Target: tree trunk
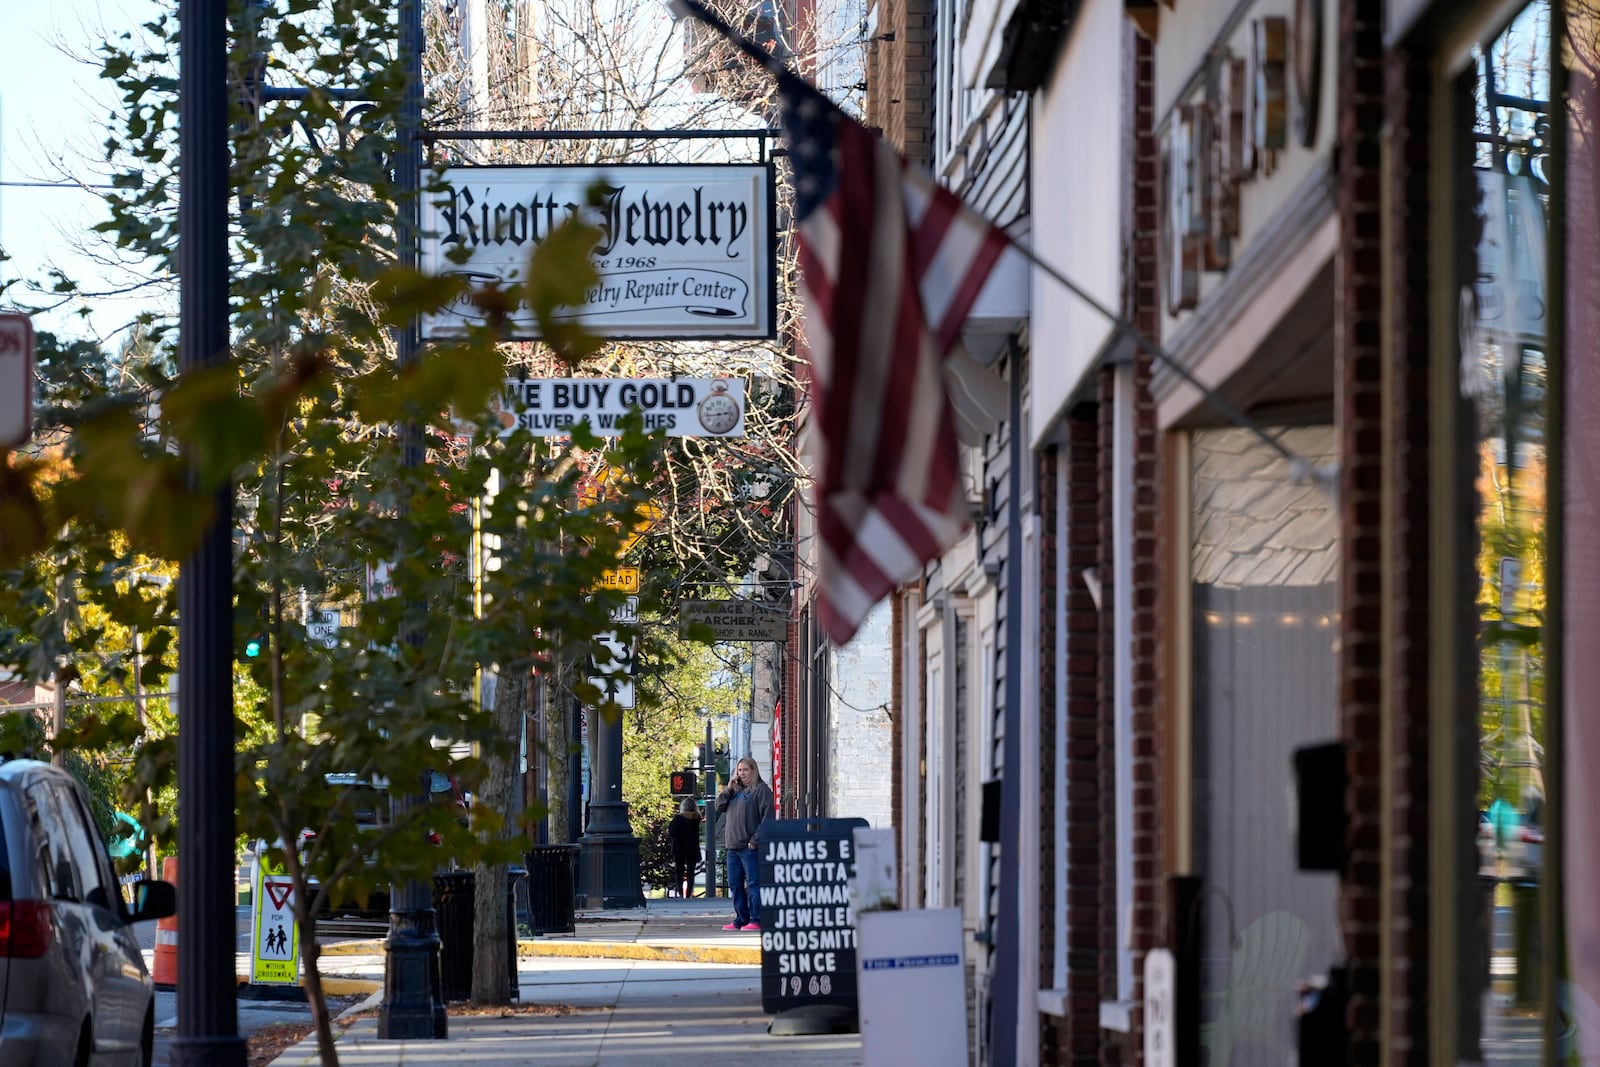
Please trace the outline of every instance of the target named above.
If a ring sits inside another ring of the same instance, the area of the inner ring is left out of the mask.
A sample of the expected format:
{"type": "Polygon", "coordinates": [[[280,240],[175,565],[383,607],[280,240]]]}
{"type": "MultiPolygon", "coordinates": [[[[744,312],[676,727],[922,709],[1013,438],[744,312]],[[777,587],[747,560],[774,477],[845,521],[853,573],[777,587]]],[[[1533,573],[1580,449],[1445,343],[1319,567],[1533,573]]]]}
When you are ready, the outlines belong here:
{"type": "MultiPolygon", "coordinates": [[[[511,1002],[510,954],[511,932],[516,917],[507,910],[506,865],[477,863],[475,870],[472,1001],[487,1004],[507,1004],[511,1002]]],[[[485,773],[481,788],[481,801],[488,809],[505,815],[501,832],[505,839],[521,834],[513,814],[520,806],[517,776],[520,754],[517,747],[529,689],[529,676],[520,673],[500,678],[496,686],[493,714],[497,736],[510,743],[504,751],[484,750],[482,761],[485,773]]]]}
{"type": "Polygon", "coordinates": [[[577,837],[569,831],[580,823],[568,809],[569,775],[582,763],[570,757],[568,740],[572,710],[572,701],[566,685],[570,672],[563,664],[556,672],[553,683],[548,686],[545,703],[546,739],[546,753],[548,762],[547,795],[549,838],[552,843],[569,843],[577,837]]]}

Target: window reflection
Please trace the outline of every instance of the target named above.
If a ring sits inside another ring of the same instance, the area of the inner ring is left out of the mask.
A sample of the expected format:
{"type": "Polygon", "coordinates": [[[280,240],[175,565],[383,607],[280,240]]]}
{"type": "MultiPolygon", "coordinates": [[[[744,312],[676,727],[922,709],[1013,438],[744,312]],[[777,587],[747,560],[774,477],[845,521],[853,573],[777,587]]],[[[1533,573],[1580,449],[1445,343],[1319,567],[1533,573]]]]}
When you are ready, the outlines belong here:
{"type": "Polygon", "coordinates": [[[1545,992],[1541,987],[1540,895],[1544,892],[1545,720],[1547,330],[1546,265],[1548,189],[1549,7],[1538,2],[1523,9],[1500,34],[1474,53],[1475,67],[1464,88],[1470,94],[1471,136],[1470,168],[1459,191],[1464,237],[1470,244],[1461,257],[1459,388],[1473,425],[1464,440],[1475,499],[1476,628],[1475,713],[1478,765],[1466,769],[1476,780],[1473,861],[1480,913],[1462,919],[1480,946],[1463,954],[1481,963],[1481,1014],[1473,1026],[1474,1004],[1463,1004],[1467,1059],[1474,1044],[1484,1064],[1540,1063],[1545,992]]]}

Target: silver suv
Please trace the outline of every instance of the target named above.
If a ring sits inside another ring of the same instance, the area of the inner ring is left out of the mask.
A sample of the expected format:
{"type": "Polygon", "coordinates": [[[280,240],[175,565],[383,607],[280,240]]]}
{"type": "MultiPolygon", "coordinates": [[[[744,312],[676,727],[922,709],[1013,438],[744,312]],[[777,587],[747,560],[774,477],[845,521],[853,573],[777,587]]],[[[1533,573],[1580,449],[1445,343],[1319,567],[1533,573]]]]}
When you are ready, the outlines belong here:
{"type": "Polygon", "coordinates": [[[152,1057],[154,987],[130,923],[174,914],[176,890],[166,882],[141,881],[132,886],[132,905],[125,902],[81,786],[66,772],[31,759],[0,762],[0,986],[0,1062],[8,1067],[54,1067],[58,1065],[149,1065],[152,1057]]]}

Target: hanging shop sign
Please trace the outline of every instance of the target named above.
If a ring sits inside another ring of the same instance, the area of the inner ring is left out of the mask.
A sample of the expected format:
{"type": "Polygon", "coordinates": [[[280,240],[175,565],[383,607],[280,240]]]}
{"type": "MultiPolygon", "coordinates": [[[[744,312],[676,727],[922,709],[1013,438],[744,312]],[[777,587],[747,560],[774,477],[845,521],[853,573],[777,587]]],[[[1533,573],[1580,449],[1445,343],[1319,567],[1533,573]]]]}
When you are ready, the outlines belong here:
{"type": "Polygon", "coordinates": [[[787,610],[749,600],[730,599],[714,601],[698,600],[680,602],[680,620],[683,631],[687,636],[691,626],[703,626],[710,629],[712,637],[718,641],[745,642],[749,641],[784,642],[787,638],[789,618],[787,610]]]}
{"type": "Polygon", "coordinates": [[[532,378],[507,380],[495,404],[496,415],[506,437],[521,428],[539,436],[565,436],[577,423],[585,423],[600,436],[615,436],[620,418],[637,409],[642,415],[646,432],[664,430],[668,437],[742,437],[745,433],[745,393],[742,379],[674,379],[532,378]]]}
{"type": "MultiPolygon", "coordinates": [[[[429,185],[444,190],[426,197],[422,211],[422,266],[429,274],[462,276],[477,287],[524,281],[533,249],[568,219],[578,215],[603,233],[592,254],[598,277],[583,304],[558,311],[557,318],[576,322],[600,337],[693,339],[774,338],[776,305],[773,171],[770,164],[715,165],[501,166],[450,167],[429,175],[429,185]]],[[[448,337],[484,321],[482,313],[464,299],[423,320],[424,337],[448,337]]],[[[536,339],[540,332],[531,312],[518,308],[507,325],[515,339],[536,339]]]]}
{"type": "Polygon", "coordinates": [[[857,998],[856,935],[848,887],[855,870],[853,831],[869,824],[862,818],[765,820],[758,829],[760,913],[762,922],[761,957],[762,1008],[768,1015],[800,1007],[831,1005],[855,1011],[857,998]]]}
{"type": "Polygon", "coordinates": [[[1160,149],[1160,176],[1165,211],[1160,232],[1165,307],[1171,315],[1199,306],[1202,274],[1226,272],[1238,256],[1241,236],[1241,192],[1247,184],[1273,176],[1287,149],[1315,147],[1321,104],[1323,13],[1321,0],[1296,0],[1294,21],[1281,15],[1260,16],[1248,22],[1242,57],[1219,45],[1213,54],[1204,91],[1175,105],[1165,126],[1160,149]]]}

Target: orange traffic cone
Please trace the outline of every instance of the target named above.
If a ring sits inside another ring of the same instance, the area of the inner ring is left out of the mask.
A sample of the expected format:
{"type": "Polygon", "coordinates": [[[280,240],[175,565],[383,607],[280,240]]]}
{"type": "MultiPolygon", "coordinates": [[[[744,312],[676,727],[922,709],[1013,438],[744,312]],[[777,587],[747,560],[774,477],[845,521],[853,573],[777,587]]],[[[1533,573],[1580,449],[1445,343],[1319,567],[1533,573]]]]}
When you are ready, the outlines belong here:
{"type": "MultiPolygon", "coordinates": [[[[177,980],[178,927],[176,914],[157,920],[152,977],[157,987],[166,990],[175,988],[177,980]]],[[[168,857],[163,860],[162,879],[176,887],[178,883],[178,869],[176,857],[168,857]]]]}

